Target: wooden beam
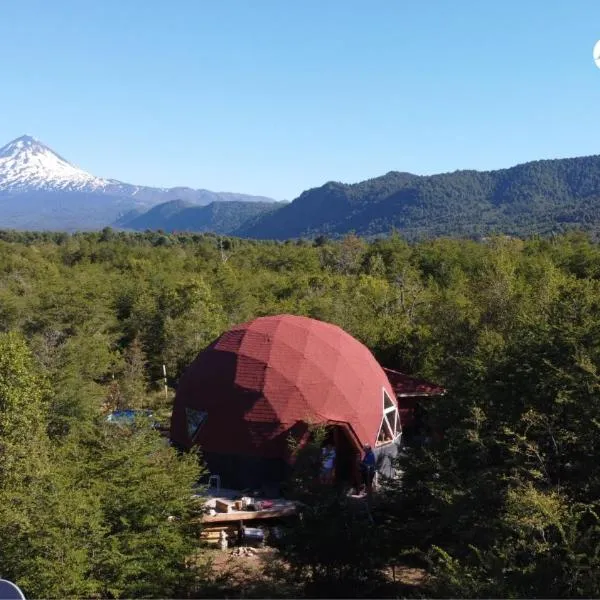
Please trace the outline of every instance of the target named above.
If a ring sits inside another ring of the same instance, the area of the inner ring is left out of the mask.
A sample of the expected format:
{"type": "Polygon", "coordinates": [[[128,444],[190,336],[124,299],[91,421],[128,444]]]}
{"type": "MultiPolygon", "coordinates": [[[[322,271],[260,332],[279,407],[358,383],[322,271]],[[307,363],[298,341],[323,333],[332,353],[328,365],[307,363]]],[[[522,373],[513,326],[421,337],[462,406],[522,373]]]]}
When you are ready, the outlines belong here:
{"type": "Polygon", "coordinates": [[[205,515],[199,520],[203,523],[216,523],[236,521],[243,521],[261,519],[275,518],[289,516],[296,514],[297,511],[296,506],[283,507],[256,511],[235,511],[228,513],[218,513],[214,515],[205,515]]]}

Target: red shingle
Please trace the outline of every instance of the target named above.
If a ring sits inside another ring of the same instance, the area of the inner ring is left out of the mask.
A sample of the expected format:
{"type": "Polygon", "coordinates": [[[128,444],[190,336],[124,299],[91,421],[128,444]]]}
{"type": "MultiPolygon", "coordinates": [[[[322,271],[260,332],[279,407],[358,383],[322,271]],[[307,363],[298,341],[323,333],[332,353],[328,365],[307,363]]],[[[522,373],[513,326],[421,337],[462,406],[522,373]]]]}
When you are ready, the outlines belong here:
{"type": "Polygon", "coordinates": [[[289,315],[262,317],[234,327],[199,354],[181,378],[174,405],[171,433],[172,439],[184,446],[190,446],[185,419],[185,407],[207,411],[208,416],[195,441],[208,452],[262,456],[286,456],[286,437],[299,422],[334,421],[349,423],[361,443],[374,445],[382,417],[383,389],[394,399],[393,389],[384,371],[366,347],[339,327],[309,318],[289,315]]]}
{"type": "Polygon", "coordinates": [[[383,368],[397,396],[430,396],[443,395],[446,391],[443,387],[428,381],[421,379],[415,378],[391,369],[383,368]]]}

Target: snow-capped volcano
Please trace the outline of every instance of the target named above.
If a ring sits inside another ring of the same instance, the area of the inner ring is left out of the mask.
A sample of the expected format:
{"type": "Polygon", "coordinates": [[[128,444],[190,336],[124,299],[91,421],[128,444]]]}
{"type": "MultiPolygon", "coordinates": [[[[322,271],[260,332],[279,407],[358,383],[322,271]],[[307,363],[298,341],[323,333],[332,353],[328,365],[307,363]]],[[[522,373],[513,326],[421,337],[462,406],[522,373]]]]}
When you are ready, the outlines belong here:
{"type": "Polygon", "coordinates": [[[35,138],[25,135],[14,140],[0,149],[0,190],[13,191],[29,190],[33,189],[85,191],[98,191],[113,183],[107,180],[96,177],[73,165],[35,138]]]}
{"type": "Polygon", "coordinates": [[[232,201],[251,202],[275,202],[269,198],[224,192],[214,192],[186,187],[160,188],[133,185],[115,180],[99,178],[73,165],[40,141],[25,134],[0,149],[0,228],[68,230],[81,229],[97,229],[114,223],[124,215],[139,214],[158,204],[175,200],[181,200],[197,205],[207,205],[213,202],[232,201]]]}

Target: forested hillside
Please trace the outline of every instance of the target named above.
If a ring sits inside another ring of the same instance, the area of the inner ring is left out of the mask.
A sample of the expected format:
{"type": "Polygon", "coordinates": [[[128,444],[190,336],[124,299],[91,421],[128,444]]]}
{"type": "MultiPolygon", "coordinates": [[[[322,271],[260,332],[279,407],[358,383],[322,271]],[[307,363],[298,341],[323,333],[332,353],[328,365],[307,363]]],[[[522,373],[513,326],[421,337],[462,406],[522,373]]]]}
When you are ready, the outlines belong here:
{"type": "Polygon", "coordinates": [[[600,435],[600,247],[581,234],[523,240],[494,236],[483,242],[439,239],[410,244],[397,235],[369,243],[350,234],[341,240],[290,243],[262,242],[205,235],[125,234],[107,230],[79,235],[1,232],[0,241],[0,575],[17,582],[29,597],[163,597],[268,596],[591,597],[600,595],[600,435]],[[101,416],[113,407],[151,407],[161,419],[168,420],[170,401],[161,392],[161,366],[166,363],[171,395],[184,368],[200,349],[231,325],[263,314],[296,313],[336,323],[370,347],[383,365],[435,380],[449,389],[448,396],[427,402],[425,419],[437,434],[402,458],[403,488],[389,483],[367,526],[343,510],[313,512],[281,553],[287,568],[269,574],[273,588],[219,588],[203,566],[207,551],[198,546],[191,492],[201,467],[193,456],[177,456],[150,427],[121,428],[105,423],[101,416]],[[413,590],[395,582],[390,566],[417,565],[432,575],[413,590]]]}
{"type": "Polygon", "coordinates": [[[114,224],[120,228],[138,231],[151,230],[162,230],[168,232],[210,232],[222,234],[230,234],[243,225],[251,223],[262,215],[280,208],[281,204],[275,202],[243,201],[229,201],[213,202],[205,206],[199,206],[180,200],[174,200],[154,207],[145,213],[132,216],[125,215],[114,224]]]}
{"type": "Polygon", "coordinates": [[[284,239],[322,234],[339,235],[353,231],[362,235],[389,233],[394,228],[406,237],[412,239],[444,235],[480,237],[498,233],[520,236],[560,233],[575,227],[596,232],[600,225],[600,155],[565,159],[535,161],[500,170],[487,172],[461,171],[430,176],[418,176],[407,173],[391,172],[381,177],[350,185],[333,182],[305,192],[290,204],[271,214],[264,215],[258,222],[242,226],[235,234],[253,238],[284,239]]]}

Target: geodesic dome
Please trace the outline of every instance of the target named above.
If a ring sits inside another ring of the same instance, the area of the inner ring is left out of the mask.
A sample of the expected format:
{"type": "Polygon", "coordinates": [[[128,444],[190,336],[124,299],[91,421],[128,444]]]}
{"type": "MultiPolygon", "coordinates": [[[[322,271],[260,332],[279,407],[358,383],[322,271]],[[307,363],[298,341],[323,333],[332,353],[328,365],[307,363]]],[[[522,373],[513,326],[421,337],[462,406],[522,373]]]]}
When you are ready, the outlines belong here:
{"type": "Polygon", "coordinates": [[[337,326],[310,318],[288,315],[258,318],[234,327],[225,333],[198,355],[181,378],[176,396],[172,418],[171,439],[184,449],[199,444],[212,472],[263,471],[262,478],[279,479],[281,468],[273,466],[279,461],[289,462],[288,439],[289,434],[301,439],[306,433],[309,422],[343,426],[356,449],[367,443],[374,447],[395,441],[401,432],[394,393],[385,373],[368,348],[337,326]],[[273,463],[269,469],[265,461],[273,463]]]}

